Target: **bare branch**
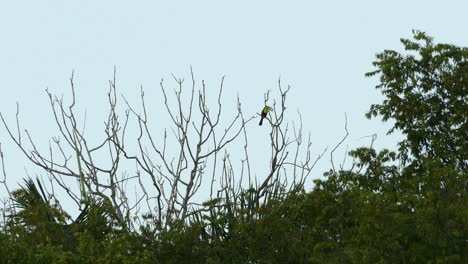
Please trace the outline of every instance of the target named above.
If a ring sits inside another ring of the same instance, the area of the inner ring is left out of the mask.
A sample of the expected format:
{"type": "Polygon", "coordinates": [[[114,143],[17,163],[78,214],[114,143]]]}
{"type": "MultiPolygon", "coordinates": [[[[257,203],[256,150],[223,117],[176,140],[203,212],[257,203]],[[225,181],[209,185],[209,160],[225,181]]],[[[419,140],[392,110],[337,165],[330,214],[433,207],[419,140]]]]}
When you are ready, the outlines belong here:
{"type": "Polygon", "coordinates": [[[336,150],[346,139],[349,135],[349,132],[347,128],[347,115],[345,112],[345,126],[344,128],[346,133],[344,137],[342,139],[332,150],[330,154],[330,159],[332,167],[333,172],[336,172],[334,164],[334,160],[333,155],[336,150]]]}

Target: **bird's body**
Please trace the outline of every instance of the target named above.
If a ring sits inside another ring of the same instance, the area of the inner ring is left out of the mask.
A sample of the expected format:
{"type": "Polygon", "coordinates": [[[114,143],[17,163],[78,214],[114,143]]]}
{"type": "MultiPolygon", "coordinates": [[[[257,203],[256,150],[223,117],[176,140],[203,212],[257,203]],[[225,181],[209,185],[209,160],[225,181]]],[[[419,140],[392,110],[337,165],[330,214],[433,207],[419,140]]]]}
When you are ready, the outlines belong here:
{"type": "Polygon", "coordinates": [[[268,113],[268,112],[272,110],[272,107],[268,106],[266,106],[262,109],[261,114],[261,118],[259,123],[260,127],[261,125],[262,127],[263,119],[267,117],[268,113]]]}

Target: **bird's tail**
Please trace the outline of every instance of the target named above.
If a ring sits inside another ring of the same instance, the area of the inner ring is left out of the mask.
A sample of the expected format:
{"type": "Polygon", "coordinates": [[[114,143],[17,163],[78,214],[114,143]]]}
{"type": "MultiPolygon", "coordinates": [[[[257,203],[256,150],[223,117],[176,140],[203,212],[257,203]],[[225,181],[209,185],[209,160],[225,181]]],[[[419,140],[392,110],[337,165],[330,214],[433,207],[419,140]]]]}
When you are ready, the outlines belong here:
{"type": "Polygon", "coordinates": [[[259,126],[262,126],[263,120],[265,118],[261,117],[259,124],[259,126]]]}

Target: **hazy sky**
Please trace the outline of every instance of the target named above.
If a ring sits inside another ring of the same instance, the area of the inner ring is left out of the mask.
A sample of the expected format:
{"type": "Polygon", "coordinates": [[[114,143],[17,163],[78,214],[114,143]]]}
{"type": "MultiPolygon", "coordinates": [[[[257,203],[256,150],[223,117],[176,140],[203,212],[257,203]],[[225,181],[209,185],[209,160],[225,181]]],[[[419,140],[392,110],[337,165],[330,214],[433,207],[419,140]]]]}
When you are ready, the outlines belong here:
{"type": "MultiPolygon", "coordinates": [[[[45,89],[69,99],[68,78],[74,69],[80,115],[86,109],[91,126],[89,132],[91,137],[101,131],[107,108],[105,98],[114,65],[117,69],[118,92],[133,100],[137,100],[140,84],[149,94],[147,99],[153,107],[161,107],[162,99],[155,91],[159,89],[159,82],[163,77],[171,85],[171,74],[188,79],[191,65],[198,80],[205,79],[209,93],[215,93],[221,77],[226,75],[223,103],[228,113],[235,109],[235,95],[239,94],[246,115],[255,115],[263,105],[263,93],[270,89],[275,89],[278,78],[292,87],[287,103],[289,121],[297,120],[297,110],[303,114],[304,131],[311,131],[314,157],[325,147],[335,145],[343,136],[344,112],[348,117],[349,140],[345,143],[351,148],[368,144],[369,140],[360,138],[374,133],[378,134],[377,147],[393,147],[396,138],[384,136],[388,126],[377,120],[367,121],[364,115],[370,104],[379,102],[381,98],[374,88],[377,80],[364,77],[364,73],[373,69],[371,64],[376,53],[389,49],[401,50],[400,37],[410,37],[412,28],[425,31],[438,42],[447,42],[462,46],[468,46],[468,1],[403,0],[381,1],[199,1],[14,1],[0,0],[0,111],[13,125],[17,101],[21,110],[21,125],[30,131],[38,143],[46,152],[49,139],[59,133],[53,123],[45,89]]],[[[4,128],[0,126],[0,138],[10,181],[12,185],[25,175],[25,167],[31,175],[44,173],[29,163],[13,145],[4,128]]],[[[255,120],[249,128],[251,157],[260,160],[256,173],[264,172],[269,160],[261,157],[270,153],[266,127],[258,127],[255,120]]],[[[312,176],[317,178],[330,166],[327,155],[312,176]]],[[[157,124],[167,128],[167,120],[155,117],[157,124]]]]}

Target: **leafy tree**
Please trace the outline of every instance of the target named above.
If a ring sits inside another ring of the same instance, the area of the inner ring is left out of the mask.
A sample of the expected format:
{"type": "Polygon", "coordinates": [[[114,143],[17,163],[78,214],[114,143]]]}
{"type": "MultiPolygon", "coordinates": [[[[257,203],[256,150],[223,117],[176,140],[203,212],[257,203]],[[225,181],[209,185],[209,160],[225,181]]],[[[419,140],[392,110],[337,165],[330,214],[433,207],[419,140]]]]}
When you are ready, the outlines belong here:
{"type": "Polygon", "coordinates": [[[467,102],[468,80],[468,48],[445,44],[435,44],[432,38],[419,31],[414,31],[414,41],[407,39],[401,40],[408,54],[402,54],[392,50],[387,50],[377,55],[377,60],[373,64],[378,69],[365,75],[370,76],[379,75],[380,83],[377,87],[386,98],[382,103],[372,105],[367,115],[368,118],[380,115],[384,121],[391,119],[395,122],[389,134],[396,129],[400,130],[406,137],[400,144],[400,150],[406,160],[410,152],[415,162],[425,158],[436,159],[446,164],[453,163],[461,170],[467,170],[468,150],[467,140],[468,136],[468,106],[467,102]]]}

